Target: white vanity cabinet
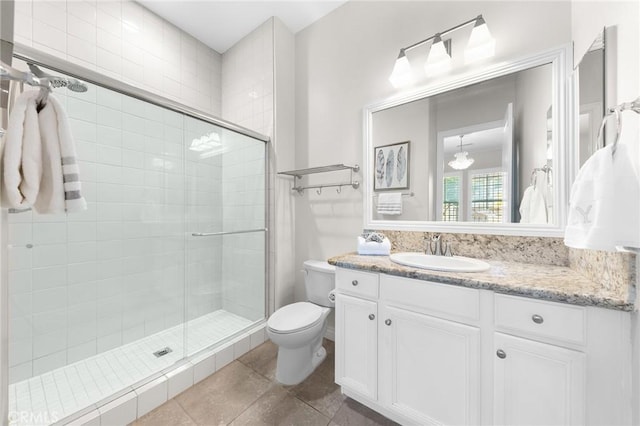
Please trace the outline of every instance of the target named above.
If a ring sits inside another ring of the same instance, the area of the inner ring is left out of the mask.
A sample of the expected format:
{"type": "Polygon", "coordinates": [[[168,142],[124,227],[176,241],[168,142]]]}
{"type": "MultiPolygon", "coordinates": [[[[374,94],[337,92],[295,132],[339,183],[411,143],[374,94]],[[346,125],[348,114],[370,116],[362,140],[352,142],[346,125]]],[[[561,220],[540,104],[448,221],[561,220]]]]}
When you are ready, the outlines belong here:
{"type": "Polygon", "coordinates": [[[373,400],[377,400],[378,339],[378,314],[377,302],[368,299],[378,299],[378,274],[345,270],[339,270],[336,285],[337,290],[335,310],[336,319],[335,334],[336,340],[335,381],[342,386],[352,390],[365,397],[373,400]]]}
{"type": "Polygon", "coordinates": [[[500,425],[585,425],[585,397],[586,359],[585,350],[587,308],[573,306],[497,294],[495,298],[495,329],[502,331],[494,333],[494,423],[500,425]]]}
{"type": "Polygon", "coordinates": [[[337,268],[336,327],[336,382],[341,385],[344,393],[402,424],[421,425],[551,425],[613,424],[631,424],[631,372],[630,313],[617,310],[578,306],[515,296],[507,296],[490,291],[374,273],[337,268]]]}
{"type": "Polygon", "coordinates": [[[580,352],[531,340],[519,338],[496,332],[494,339],[497,354],[494,366],[494,425],[583,425],[585,410],[585,354],[580,352]]]}

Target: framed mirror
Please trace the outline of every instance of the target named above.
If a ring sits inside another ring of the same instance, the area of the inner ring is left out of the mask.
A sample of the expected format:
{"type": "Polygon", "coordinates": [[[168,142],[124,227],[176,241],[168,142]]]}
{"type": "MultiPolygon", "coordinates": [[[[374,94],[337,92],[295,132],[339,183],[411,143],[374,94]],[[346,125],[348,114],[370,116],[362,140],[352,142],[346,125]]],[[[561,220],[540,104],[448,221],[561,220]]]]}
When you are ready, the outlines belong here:
{"type": "MultiPolygon", "coordinates": [[[[597,34],[594,40],[577,64],[572,75],[573,92],[576,117],[574,137],[578,142],[575,150],[579,168],[597,150],[604,145],[598,141],[598,133],[605,111],[605,80],[605,37],[606,33],[604,27],[601,32],[597,34]]],[[[602,139],[605,140],[606,133],[602,139]]]]}
{"type": "Polygon", "coordinates": [[[569,45],[535,55],[445,80],[440,83],[364,107],[364,227],[377,229],[519,235],[559,236],[563,233],[570,173],[568,165],[566,83],[570,70],[566,63],[570,50],[569,45]],[[387,158],[381,148],[407,142],[410,147],[411,157],[393,153],[387,158]],[[399,171],[408,171],[407,186],[393,186],[399,171]]]}

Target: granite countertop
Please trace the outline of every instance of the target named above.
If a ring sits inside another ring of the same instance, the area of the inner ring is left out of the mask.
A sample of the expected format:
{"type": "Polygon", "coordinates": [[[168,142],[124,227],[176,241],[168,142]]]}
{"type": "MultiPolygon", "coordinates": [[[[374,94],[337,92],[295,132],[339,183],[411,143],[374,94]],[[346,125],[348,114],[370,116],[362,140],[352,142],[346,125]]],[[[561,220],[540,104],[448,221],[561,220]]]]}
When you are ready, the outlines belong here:
{"type": "Polygon", "coordinates": [[[594,306],[625,311],[635,311],[635,290],[633,286],[620,289],[607,289],[569,268],[561,266],[540,265],[482,259],[492,266],[487,272],[467,273],[445,272],[414,268],[400,265],[391,261],[388,256],[366,256],[350,253],[329,258],[328,262],[333,265],[344,268],[382,273],[399,276],[473,288],[491,290],[497,293],[508,294],[584,306],[594,306]]]}

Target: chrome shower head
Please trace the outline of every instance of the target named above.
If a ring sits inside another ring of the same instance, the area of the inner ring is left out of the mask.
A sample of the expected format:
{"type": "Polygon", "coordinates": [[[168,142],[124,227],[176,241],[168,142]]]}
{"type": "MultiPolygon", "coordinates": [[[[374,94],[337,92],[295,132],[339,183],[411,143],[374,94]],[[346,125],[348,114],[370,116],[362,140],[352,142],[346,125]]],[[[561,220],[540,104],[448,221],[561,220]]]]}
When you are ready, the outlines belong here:
{"type": "Polygon", "coordinates": [[[76,79],[59,76],[50,75],[46,73],[39,68],[33,64],[28,64],[31,71],[34,75],[41,79],[45,79],[50,84],[52,88],[60,88],[65,87],[72,91],[82,93],[88,90],[86,84],[76,79]]]}
{"type": "Polygon", "coordinates": [[[89,89],[88,88],[86,84],[78,80],[71,78],[70,77],[67,81],[67,85],[66,86],[69,90],[80,93],[85,92],[89,89]]]}

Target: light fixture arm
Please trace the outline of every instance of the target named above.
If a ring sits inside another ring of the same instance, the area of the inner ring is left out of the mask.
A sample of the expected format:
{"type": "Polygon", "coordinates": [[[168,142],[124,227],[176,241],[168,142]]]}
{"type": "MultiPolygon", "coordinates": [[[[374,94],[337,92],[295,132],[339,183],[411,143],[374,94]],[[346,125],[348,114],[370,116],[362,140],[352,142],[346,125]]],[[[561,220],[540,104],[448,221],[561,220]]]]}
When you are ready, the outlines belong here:
{"type": "Polygon", "coordinates": [[[455,26],[448,29],[444,31],[437,33],[430,37],[415,43],[407,47],[400,49],[405,52],[419,46],[432,40],[439,36],[442,37],[445,35],[463,27],[476,22],[479,20],[483,20],[484,22],[482,15],[478,15],[478,16],[455,26]]]}

